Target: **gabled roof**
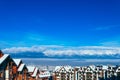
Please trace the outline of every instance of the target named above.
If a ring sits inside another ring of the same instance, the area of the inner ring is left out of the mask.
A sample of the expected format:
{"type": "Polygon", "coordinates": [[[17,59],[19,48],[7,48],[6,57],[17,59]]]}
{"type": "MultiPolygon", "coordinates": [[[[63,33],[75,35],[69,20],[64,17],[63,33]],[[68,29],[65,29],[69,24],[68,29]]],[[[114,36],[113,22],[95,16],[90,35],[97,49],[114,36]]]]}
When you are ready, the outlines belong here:
{"type": "Polygon", "coordinates": [[[0,59],[0,64],[2,64],[7,58],[8,56],[9,58],[9,54],[4,54],[0,59]]]}
{"type": "Polygon", "coordinates": [[[96,67],[95,65],[90,65],[89,67],[94,71],[96,67]]]}
{"type": "Polygon", "coordinates": [[[13,59],[13,60],[18,67],[20,63],[22,60],[20,59],[13,59]]]}
{"type": "Polygon", "coordinates": [[[60,70],[62,66],[56,66],[54,71],[56,71],[56,72],[60,70]]]}
{"type": "Polygon", "coordinates": [[[59,72],[67,72],[64,66],[60,68],[62,69],[59,70],[59,72]]]}
{"type": "Polygon", "coordinates": [[[72,67],[70,66],[64,66],[65,69],[68,73],[71,68],[72,70],[72,67]]]}
{"type": "Polygon", "coordinates": [[[35,67],[31,66],[27,66],[28,72],[34,72],[35,67]]]}
{"type": "Polygon", "coordinates": [[[66,71],[64,72],[68,72],[73,68],[70,66],[56,66],[55,68],[55,72],[66,71]]]}
{"type": "Polygon", "coordinates": [[[19,68],[18,69],[19,72],[22,71],[25,66],[25,64],[21,64],[19,68]]]}
{"type": "Polygon", "coordinates": [[[120,68],[119,66],[116,70],[116,72],[120,72],[120,68]]]}
{"type": "Polygon", "coordinates": [[[38,68],[36,67],[32,75],[32,77],[36,77],[38,70],[38,68]]]}
{"type": "Polygon", "coordinates": [[[93,72],[93,69],[92,68],[88,66],[85,71],[86,72],[93,72]]]}

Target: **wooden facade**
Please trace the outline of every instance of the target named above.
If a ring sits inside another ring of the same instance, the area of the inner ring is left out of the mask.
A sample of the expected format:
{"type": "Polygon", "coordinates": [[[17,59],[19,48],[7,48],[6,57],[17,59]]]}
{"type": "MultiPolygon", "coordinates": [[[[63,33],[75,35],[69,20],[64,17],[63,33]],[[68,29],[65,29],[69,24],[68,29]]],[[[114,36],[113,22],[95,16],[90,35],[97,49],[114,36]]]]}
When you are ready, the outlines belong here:
{"type": "Polygon", "coordinates": [[[39,80],[49,80],[51,76],[50,77],[50,72],[49,72],[46,70],[41,70],[39,76],[39,80]]]}
{"type": "Polygon", "coordinates": [[[18,69],[18,75],[17,79],[20,80],[28,80],[27,74],[28,72],[28,70],[25,64],[21,64],[19,68],[18,69]]]}
{"type": "Polygon", "coordinates": [[[6,54],[4,55],[0,58],[0,79],[3,80],[1,79],[6,80],[16,80],[16,72],[15,68],[16,66],[14,62],[10,56],[11,55],[6,54]]]}
{"type": "Polygon", "coordinates": [[[28,80],[39,80],[39,69],[36,67],[30,66],[26,67],[28,68],[28,80]]]}
{"type": "Polygon", "coordinates": [[[0,80],[38,80],[39,75],[39,71],[37,67],[35,69],[32,73],[28,73],[28,70],[25,64],[23,64],[22,60],[16,59],[12,59],[9,54],[4,54],[0,49],[0,80]]]}

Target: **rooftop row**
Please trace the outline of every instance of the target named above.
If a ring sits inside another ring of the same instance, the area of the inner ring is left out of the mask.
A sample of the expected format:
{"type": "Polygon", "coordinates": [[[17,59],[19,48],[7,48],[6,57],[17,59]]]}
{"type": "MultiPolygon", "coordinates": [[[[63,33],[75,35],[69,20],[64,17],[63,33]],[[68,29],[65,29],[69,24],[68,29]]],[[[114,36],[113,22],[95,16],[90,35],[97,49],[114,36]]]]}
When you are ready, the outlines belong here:
{"type": "Polygon", "coordinates": [[[24,63],[23,62],[21,59],[16,59],[10,58],[12,57],[8,54],[4,54],[0,49],[0,80],[48,80],[50,76],[50,73],[49,72],[44,70],[40,71],[39,68],[38,68],[34,66],[28,66],[24,63]]]}

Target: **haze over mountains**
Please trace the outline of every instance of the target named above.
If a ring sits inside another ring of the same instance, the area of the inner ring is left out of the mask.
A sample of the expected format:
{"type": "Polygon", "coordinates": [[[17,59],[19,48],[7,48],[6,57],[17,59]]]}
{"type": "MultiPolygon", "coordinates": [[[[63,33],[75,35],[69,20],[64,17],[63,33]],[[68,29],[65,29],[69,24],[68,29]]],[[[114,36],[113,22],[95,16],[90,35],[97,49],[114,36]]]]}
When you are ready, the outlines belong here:
{"type": "Polygon", "coordinates": [[[120,48],[118,47],[110,47],[94,46],[87,46],[81,47],[77,46],[79,47],[63,46],[59,46],[53,45],[55,46],[40,46],[24,47],[15,47],[3,49],[4,52],[7,53],[11,54],[12,57],[21,58],[51,58],[66,59],[120,59],[120,48]]]}

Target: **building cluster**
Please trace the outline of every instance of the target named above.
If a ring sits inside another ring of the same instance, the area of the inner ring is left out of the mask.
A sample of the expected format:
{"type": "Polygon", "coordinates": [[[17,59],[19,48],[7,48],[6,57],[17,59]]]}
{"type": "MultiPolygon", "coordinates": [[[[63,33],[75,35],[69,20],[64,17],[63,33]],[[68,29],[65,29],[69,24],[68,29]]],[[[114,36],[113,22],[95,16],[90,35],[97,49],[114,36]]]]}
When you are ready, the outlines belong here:
{"type": "Polygon", "coordinates": [[[29,66],[25,65],[21,59],[16,59],[10,58],[12,57],[8,54],[4,54],[0,49],[0,80],[49,80],[50,76],[51,76],[49,72],[46,70],[41,70],[38,68],[34,66],[29,66]]]}
{"type": "Polygon", "coordinates": [[[74,67],[74,68],[70,66],[56,66],[54,71],[53,74],[53,79],[56,80],[120,80],[120,67],[118,66],[107,66],[101,65],[97,66],[91,65],[92,66],[80,67],[74,67]]]}

